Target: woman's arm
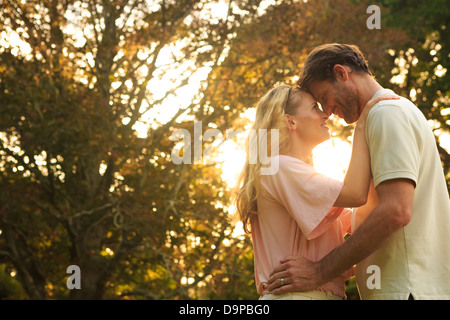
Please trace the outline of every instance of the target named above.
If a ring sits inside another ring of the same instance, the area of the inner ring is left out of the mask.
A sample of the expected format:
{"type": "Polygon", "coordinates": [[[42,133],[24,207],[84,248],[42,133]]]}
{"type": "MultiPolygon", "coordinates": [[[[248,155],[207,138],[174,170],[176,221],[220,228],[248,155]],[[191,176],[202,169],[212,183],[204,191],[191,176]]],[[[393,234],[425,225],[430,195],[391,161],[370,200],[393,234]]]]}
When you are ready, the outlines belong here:
{"type": "Polygon", "coordinates": [[[382,100],[399,99],[399,97],[391,94],[385,94],[368,101],[358,121],[354,131],[352,150],[352,154],[348,169],[345,176],[343,187],[334,205],[338,207],[358,207],[364,205],[367,201],[367,197],[371,178],[370,155],[365,136],[365,127],[368,113],[375,104],[382,100]]]}
{"type": "Polygon", "coordinates": [[[354,220],[352,224],[352,233],[354,232],[369,215],[379,204],[379,200],[378,195],[374,187],[373,182],[371,180],[368,194],[367,203],[364,205],[354,210],[356,210],[353,218],[354,220]]]}

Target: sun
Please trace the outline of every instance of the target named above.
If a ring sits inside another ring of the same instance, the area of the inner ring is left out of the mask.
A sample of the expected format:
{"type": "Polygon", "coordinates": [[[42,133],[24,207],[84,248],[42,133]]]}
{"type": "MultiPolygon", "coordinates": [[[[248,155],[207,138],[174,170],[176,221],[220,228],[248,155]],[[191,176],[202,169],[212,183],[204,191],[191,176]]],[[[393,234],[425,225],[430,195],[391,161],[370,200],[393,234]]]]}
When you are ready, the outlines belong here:
{"type": "Polygon", "coordinates": [[[350,161],[352,148],[350,142],[334,137],[317,146],[313,151],[313,158],[314,168],[321,173],[337,180],[343,181],[350,161]]]}
{"type": "MultiPolygon", "coordinates": [[[[334,138],[319,145],[313,152],[313,157],[314,167],[318,172],[337,180],[343,181],[351,156],[351,144],[338,138],[334,138]]],[[[226,182],[228,187],[231,189],[235,187],[240,173],[245,162],[246,156],[245,149],[239,146],[242,145],[232,141],[226,141],[220,148],[221,157],[219,159],[221,171],[221,179],[226,182]]]]}

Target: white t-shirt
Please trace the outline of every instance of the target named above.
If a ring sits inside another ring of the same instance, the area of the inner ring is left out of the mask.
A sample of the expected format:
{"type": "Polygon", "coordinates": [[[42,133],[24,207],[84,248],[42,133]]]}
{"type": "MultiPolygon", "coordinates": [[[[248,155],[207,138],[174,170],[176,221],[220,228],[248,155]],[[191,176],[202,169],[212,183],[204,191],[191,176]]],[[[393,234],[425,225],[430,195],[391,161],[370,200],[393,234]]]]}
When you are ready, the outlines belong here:
{"type": "MultiPolygon", "coordinates": [[[[378,250],[357,265],[356,276],[359,291],[362,299],[407,299],[410,293],[417,299],[450,299],[450,200],[434,136],[424,116],[416,106],[406,98],[398,100],[384,100],[375,105],[369,113],[366,125],[366,139],[370,150],[372,174],[375,188],[384,181],[399,178],[406,178],[415,182],[415,188],[411,222],[399,230],[378,250]],[[372,280],[379,280],[379,290],[372,280]],[[366,285],[369,279],[370,285],[366,285]]],[[[394,93],[386,88],[375,93],[374,98],[382,93],[394,93]]]]}

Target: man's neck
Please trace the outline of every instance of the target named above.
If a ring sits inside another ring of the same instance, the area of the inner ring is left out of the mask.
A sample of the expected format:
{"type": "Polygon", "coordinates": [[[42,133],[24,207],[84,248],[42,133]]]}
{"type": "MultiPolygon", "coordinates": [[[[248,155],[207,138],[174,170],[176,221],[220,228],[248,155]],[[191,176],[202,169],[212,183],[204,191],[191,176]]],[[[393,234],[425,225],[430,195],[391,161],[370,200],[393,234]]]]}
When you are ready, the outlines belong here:
{"type": "Polygon", "coordinates": [[[372,99],[372,98],[375,93],[383,88],[377,81],[370,76],[368,75],[364,75],[362,76],[358,76],[359,78],[357,81],[358,93],[359,99],[360,115],[368,101],[372,99]]]}

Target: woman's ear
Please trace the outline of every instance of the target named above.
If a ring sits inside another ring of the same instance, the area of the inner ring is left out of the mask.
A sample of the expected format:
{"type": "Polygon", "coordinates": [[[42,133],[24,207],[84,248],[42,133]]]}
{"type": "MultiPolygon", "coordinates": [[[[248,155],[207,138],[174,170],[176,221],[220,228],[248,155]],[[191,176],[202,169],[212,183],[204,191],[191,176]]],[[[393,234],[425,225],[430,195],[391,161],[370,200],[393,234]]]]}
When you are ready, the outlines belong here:
{"type": "Polygon", "coordinates": [[[296,128],[296,122],[295,118],[292,115],[286,114],[285,115],[287,127],[290,130],[295,130],[296,128]]]}

